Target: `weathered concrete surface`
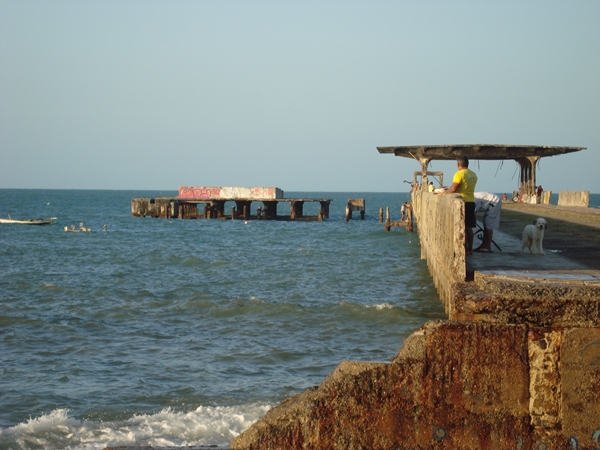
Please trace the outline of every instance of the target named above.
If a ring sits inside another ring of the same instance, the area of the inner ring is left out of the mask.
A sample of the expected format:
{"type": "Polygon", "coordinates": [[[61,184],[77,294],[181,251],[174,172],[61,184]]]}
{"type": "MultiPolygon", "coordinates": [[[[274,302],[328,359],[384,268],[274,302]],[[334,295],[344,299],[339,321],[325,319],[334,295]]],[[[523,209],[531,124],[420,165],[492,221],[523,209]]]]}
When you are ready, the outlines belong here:
{"type": "Polygon", "coordinates": [[[245,199],[259,200],[268,199],[277,199],[285,197],[282,189],[274,187],[196,187],[180,186],[178,192],[178,197],[184,199],[200,199],[209,200],[230,199],[228,200],[245,199]]]}
{"type": "Polygon", "coordinates": [[[590,191],[560,191],[558,198],[558,205],[562,206],[589,207],[589,199],[590,191]]]}
{"type": "Polygon", "coordinates": [[[537,272],[509,271],[497,271],[493,272],[475,272],[474,282],[453,284],[453,294],[448,308],[449,318],[455,320],[481,320],[489,323],[506,324],[533,324],[541,326],[578,327],[600,327],[600,271],[580,271],[575,274],[565,271],[541,271],[537,272]]]}
{"type": "Polygon", "coordinates": [[[464,257],[463,210],[454,196],[438,198],[428,193],[418,193],[413,196],[422,249],[451,320],[428,323],[408,338],[392,364],[344,362],[321,385],[287,401],[269,413],[231,443],[232,449],[413,449],[422,448],[471,449],[600,449],[600,272],[556,256],[530,258],[513,250],[501,255],[474,255],[468,260],[464,257]],[[507,267],[485,269],[485,258],[492,256],[507,267]],[[467,265],[477,257],[481,265],[472,269],[473,281],[466,281],[467,265]],[[515,270],[516,261],[526,267],[515,270]]]}
{"type": "Polygon", "coordinates": [[[466,277],[466,253],[464,245],[465,240],[464,217],[464,204],[458,194],[452,194],[441,197],[424,191],[417,191],[412,194],[412,205],[421,244],[421,258],[426,260],[431,274],[443,304],[447,309],[452,290],[451,284],[457,281],[464,281],[466,277]]]}
{"type": "Polygon", "coordinates": [[[566,154],[587,149],[583,147],[544,146],[530,145],[477,144],[456,145],[451,144],[447,145],[430,145],[377,147],[380,154],[391,154],[408,158],[420,160],[455,160],[461,156],[466,156],[471,160],[499,160],[516,159],[526,157],[545,157],[566,154]]]}
{"type": "Polygon", "coordinates": [[[472,449],[595,448],[591,436],[600,426],[600,389],[600,336],[596,329],[573,329],[565,331],[521,325],[495,325],[473,322],[442,321],[429,323],[407,340],[391,364],[344,362],[319,386],[290,399],[274,409],[231,443],[231,448],[239,450],[278,449],[406,449],[426,448],[472,449]],[[576,439],[578,447],[569,447],[569,439],[576,439]]]}
{"type": "Polygon", "coordinates": [[[171,199],[167,198],[158,198],[154,199],[146,198],[133,198],[131,203],[132,213],[133,217],[144,217],[149,216],[155,218],[165,218],[174,215],[171,199]]]}
{"type": "MultiPolygon", "coordinates": [[[[562,335],[560,363],[561,379],[561,385],[562,427],[565,433],[575,436],[595,436],[594,443],[596,447],[600,449],[600,330],[596,328],[588,329],[576,328],[565,330],[562,335]]],[[[583,444],[589,441],[585,439],[578,441],[583,444]]]]}
{"type": "Polygon", "coordinates": [[[254,199],[256,198],[242,199],[236,197],[215,199],[168,197],[160,197],[156,198],[133,198],[131,203],[132,217],[170,218],[189,219],[254,219],[277,220],[320,221],[329,218],[329,206],[332,199],[296,198],[254,199]],[[320,207],[316,215],[303,215],[303,205],[308,202],[318,202],[320,207]],[[282,202],[287,202],[290,206],[290,216],[278,216],[277,211],[277,205],[282,202]],[[257,200],[263,203],[263,207],[258,207],[255,215],[251,213],[251,203],[257,200]],[[225,213],[225,206],[226,202],[235,202],[236,206],[232,208],[231,216],[225,213]],[[203,212],[199,211],[198,206],[203,204],[203,212]]]}

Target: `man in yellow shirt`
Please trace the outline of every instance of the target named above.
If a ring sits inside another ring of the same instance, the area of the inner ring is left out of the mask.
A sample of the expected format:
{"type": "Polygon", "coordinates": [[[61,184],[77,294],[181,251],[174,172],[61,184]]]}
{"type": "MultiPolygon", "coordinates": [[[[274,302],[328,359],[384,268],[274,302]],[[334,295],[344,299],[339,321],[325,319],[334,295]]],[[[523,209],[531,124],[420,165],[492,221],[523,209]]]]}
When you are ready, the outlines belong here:
{"type": "Polygon", "coordinates": [[[473,228],[476,227],[475,204],[475,199],[474,194],[477,181],[477,175],[472,171],[468,169],[469,161],[467,157],[462,156],[457,159],[458,170],[453,177],[453,182],[451,186],[441,194],[452,193],[458,193],[462,198],[465,203],[465,245],[467,255],[472,255],[473,251],[473,228]]]}

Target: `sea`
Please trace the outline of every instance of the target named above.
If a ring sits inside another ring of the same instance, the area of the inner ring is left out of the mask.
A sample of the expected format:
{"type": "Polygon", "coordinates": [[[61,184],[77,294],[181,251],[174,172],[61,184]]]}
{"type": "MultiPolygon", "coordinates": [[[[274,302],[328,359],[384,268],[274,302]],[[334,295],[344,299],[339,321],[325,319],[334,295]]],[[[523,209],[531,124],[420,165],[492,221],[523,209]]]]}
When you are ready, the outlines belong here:
{"type": "MultiPolygon", "coordinates": [[[[398,227],[386,233],[379,219],[379,208],[390,208],[391,220],[399,220],[401,202],[409,201],[409,193],[286,192],[286,197],[332,198],[329,219],[319,222],[160,219],[131,217],[131,199],[178,195],[176,191],[84,190],[36,190],[0,189],[0,217],[18,219],[57,217],[55,224],[43,226],[0,224],[0,449],[101,449],[108,446],[228,446],[232,439],[285,399],[319,384],[344,360],[389,362],[408,336],[428,321],[446,318],[420,250],[418,236],[398,227]],[[352,221],[344,222],[345,207],[349,198],[365,198],[366,219],[355,212],[352,221]],[[89,232],[64,232],[70,226],[91,228],[89,232]]],[[[306,204],[304,214],[317,215],[317,204],[306,204]]],[[[590,207],[598,207],[600,195],[592,195],[590,207]]],[[[285,202],[278,207],[280,215],[289,212],[285,202]]]]}

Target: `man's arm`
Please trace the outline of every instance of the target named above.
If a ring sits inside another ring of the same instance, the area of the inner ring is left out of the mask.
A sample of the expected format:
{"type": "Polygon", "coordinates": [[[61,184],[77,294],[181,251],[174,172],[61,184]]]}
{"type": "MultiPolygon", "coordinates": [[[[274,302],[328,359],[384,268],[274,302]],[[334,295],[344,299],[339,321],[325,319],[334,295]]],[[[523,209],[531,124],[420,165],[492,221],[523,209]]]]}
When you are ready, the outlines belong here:
{"type": "Polygon", "coordinates": [[[451,186],[440,194],[443,195],[447,193],[455,193],[458,188],[460,184],[461,183],[453,182],[451,186]]]}

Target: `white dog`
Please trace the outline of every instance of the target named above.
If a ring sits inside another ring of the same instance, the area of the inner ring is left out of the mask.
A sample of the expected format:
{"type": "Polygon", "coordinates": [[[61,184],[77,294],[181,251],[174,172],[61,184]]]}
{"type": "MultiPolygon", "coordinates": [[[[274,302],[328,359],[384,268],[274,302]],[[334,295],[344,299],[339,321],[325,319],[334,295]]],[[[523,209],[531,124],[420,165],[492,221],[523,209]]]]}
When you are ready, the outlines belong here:
{"type": "Polygon", "coordinates": [[[545,229],[547,228],[547,224],[546,220],[542,218],[538,218],[532,224],[525,226],[522,236],[522,246],[521,253],[524,253],[527,247],[532,254],[539,254],[544,255],[542,244],[545,229]]]}

